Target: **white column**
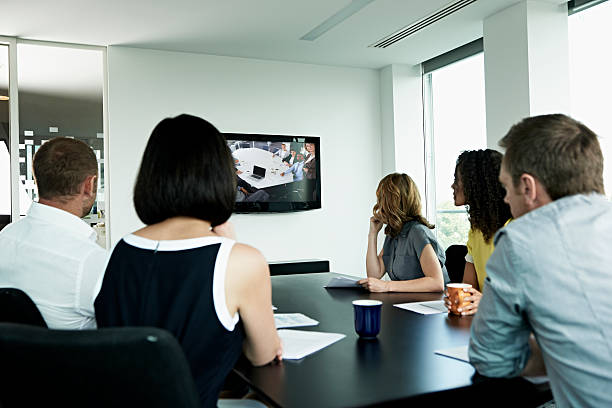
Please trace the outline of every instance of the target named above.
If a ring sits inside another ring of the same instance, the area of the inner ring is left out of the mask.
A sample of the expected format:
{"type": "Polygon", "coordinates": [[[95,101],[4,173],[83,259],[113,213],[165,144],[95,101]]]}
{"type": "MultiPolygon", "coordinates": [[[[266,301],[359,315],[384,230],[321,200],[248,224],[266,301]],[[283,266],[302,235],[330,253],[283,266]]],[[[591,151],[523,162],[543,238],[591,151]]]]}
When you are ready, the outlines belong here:
{"type": "Polygon", "coordinates": [[[383,175],[395,172],[406,173],[414,180],[421,193],[423,202],[425,202],[425,173],[423,123],[422,82],[420,66],[414,66],[394,64],[381,69],[380,80],[381,100],[382,138],[382,171],[383,175]]]}
{"type": "Polygon", "coordinates": [[[568,18],[566,1],[558,0],[524,0],[487,18],[483,21],[486,98],[487,144],[490,148],[499,149],[498,142],[507,132],[511,126],[525,117],[550,113],[570,113],[569,84],[568,30],[568,18]]]}

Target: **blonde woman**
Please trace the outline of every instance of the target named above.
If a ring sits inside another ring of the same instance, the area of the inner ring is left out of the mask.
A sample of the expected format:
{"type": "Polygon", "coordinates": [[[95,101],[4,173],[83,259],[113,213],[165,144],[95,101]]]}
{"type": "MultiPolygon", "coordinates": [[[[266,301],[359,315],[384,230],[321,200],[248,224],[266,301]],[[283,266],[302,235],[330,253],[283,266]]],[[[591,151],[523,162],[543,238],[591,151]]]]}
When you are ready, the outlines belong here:
{"type": "Polygon", "coordinates": [[[377,202],[373,209],[373,215],[370,219],[366,264],[367,278],[357,282],[371,292],[440,292],[444,290],[444,286],[449,280],[444,264],[445,254],[431,231],[434,227],[421,214],[421,201],[419,192],[413,180],[406,174],[393,173],[388,175],[381,180],[376,192],[377,202]],[[384,224],[386,224],[384,245],[380,253],[376,255],[378,235],[384,224]],[[387,273],[391,281],[380,280],[387,273]]]}

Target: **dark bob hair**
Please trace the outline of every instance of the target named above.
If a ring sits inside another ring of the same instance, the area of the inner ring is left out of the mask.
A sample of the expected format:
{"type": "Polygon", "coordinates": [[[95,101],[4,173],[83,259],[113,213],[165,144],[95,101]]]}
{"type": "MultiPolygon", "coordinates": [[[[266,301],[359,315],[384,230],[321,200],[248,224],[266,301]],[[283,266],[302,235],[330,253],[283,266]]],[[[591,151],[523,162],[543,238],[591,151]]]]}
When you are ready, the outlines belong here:
{"type": "Polygon", "coordinates": [[[224,137],[215,127],[204,119],[185,114],[176,117],[164,119],[154,128],[146,147],[139,170],[134,191],[134,205],[140,220],[147,225],[155,224],[175,216],[186,216],[208,221],[214,226],[224,223],[230,216],[234,207],[236,195],[236,177],[232,157],[224,137]]]}

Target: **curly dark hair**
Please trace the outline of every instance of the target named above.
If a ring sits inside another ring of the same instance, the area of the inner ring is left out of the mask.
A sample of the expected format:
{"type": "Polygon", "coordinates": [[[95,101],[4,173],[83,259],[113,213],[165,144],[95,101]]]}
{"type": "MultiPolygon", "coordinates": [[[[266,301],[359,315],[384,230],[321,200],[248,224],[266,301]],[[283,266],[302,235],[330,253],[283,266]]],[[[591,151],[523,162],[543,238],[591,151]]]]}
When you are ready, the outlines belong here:
{"type": "Polygon", "coordinates": [[[457,159],[455,171],[455,179],[459,174],[462,185],[471,228],[482,231],[485,242],[489,242],[497,230],[501,228],[511,216],[510,208],[504,201],[505,191],[498,179],[503,155],[492,149],[476,150],[462,152],[457,159]]]}

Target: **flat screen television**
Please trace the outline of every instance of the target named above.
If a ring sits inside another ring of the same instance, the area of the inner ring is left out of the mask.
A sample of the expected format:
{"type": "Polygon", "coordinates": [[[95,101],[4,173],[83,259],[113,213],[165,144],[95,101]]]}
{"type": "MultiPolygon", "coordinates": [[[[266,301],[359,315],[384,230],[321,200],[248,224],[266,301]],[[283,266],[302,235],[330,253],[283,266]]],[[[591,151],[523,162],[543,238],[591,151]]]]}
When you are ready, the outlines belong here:
{"type": "Polygon", "coordinates": [[[234,160],[237,184],[235,212],[240,213],[267,212],[287,212],[308,210],[321,208],[320,138],[313,136],[293,136],[250,134],[224,133],[226,139],[234,160]]]}

